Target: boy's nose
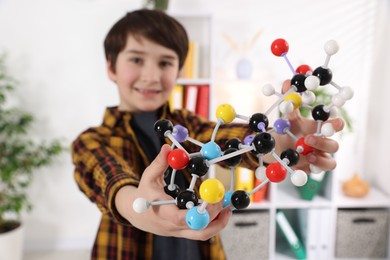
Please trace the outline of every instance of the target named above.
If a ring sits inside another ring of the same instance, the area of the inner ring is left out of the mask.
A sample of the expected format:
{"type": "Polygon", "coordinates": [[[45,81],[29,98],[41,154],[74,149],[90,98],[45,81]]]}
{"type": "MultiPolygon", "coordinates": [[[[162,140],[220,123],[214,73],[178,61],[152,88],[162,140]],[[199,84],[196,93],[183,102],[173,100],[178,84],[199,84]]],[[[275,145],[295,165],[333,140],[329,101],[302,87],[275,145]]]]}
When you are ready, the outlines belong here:
{"type": "Polygon", "coordinates": [[[142,72],[142,80],[147,81],[154,82],[159,80],[160,76],[160,70],[157,66],[150,64],[146,64],[143,69],[142,72]]]}

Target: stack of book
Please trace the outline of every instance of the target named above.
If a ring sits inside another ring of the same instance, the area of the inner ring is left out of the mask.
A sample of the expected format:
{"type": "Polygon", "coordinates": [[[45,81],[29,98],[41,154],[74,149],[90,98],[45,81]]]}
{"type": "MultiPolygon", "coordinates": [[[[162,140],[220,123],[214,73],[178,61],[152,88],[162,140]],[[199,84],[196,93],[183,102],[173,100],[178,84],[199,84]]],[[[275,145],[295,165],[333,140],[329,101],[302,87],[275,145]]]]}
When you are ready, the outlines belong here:
{"type": "Polygon", "coordinates": [[[174,88],[169,99],[170,109],[186,109],[190,111],[194,112],[206,118],[209,118],[210,96],[210,89],[209,85],[205,84],[201,85],[190,84],[186,85],[182,84],[177,84],[174,88]]]}
{"type": "Polygon", "coordinates": [[[304,246],[301,240],[297,235],[295,230],[282,210],[278,210],[276,214],[276,222],[283,235],[287,241],[291,250],[294,254],[297,259],[306,259],[306,251],[304,246]]]}
{"type": "MultiPolygon", "coordinates": [[[[255,178],[255,174],[253,170],[248,169],[240,167],[237,167],[235,174],[235,190],[244,190],[247,192],[249,192],[254,189],[257,185],[261,184],[261,181],[255,178]]],[[[254,193],[250,198],[252,203],[260,203],[264,199],[267,189],[268,184],[263,187],[254,193]]]]}
{"type": "Polygon", "coordinates": [[[322,173],[312,173],[308,175],[308,180],[306,184],[297,188],[299,192],[301,198],[309,201],[314,199],[315,197],[319,192],[322,186],[323,181],[326,173],[324,172],[320,172],[322,173]]]}
{"type": "Polygon", "coordinates": [[[189,44],[188,52],[184,65],[179,74],[179,77],[185,79],[194,79],[199,78],[199,55],[200,57],[199,44],[195,41],[190,39],[189,44]]]}

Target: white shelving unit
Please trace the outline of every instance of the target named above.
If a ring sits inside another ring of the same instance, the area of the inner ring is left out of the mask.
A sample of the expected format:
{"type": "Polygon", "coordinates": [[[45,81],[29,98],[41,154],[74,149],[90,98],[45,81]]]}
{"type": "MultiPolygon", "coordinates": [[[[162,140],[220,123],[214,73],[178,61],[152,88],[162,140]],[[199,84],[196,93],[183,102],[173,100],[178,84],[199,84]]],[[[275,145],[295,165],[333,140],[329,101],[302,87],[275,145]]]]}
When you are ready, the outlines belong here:
{"type": "MultiPolygon", "coordinates": [[[[193,78],[179,78],[177,82],[178,84],[187,85],[210,85],[210,101],[214,100],[212,98],[213,93],[212,89],[213,83],[213,61],[212,56],[214,43],[213,45],[213,17],[207,14],[193,13],[182,13],[178,14],[172,13],[170,14],[177,19],[186,29],[190,40],[194,41],[198,44],[199,50],[199,63],[198,65],[199,77],[193,78]]],[[[212,103],[210,103],[210,108],[212,107],[212,103]]]]}
{"type": "Polygon", "coordinates": [[[214,93],[213,88],[214,84],[213,79],[214,77],[213,72],[214,62],[213,64],[214,42],[213,36],[214,34],[214,20],[212,15],[208,14],[192,12],[194,13],[168,13],[174,17],[186,28],[188,35],[190,41],[194,41],[197,43],[199,55],[198,60],[198,77],[194,78],[180,78],[177,80],[177,84],[185,86],[192,85],[209,85],[209,117],[213,120],[215,105],[213,102],[214,98],[213,97],[214,93]]]}
{"type": "MultiPolygon", "coordinates": [[[[354,199],[344,196],[341,190],[339,181],[332,173],[328,173],[320,193],[311,201],[301,199],[299,193],[288,178],[283,182],[278,184],[271,183],[268,188],[267,195],[263,202],[251,204],[249,208],[243,211],[265,213],[267,224],[268,240],[260,241],[253,241],[250,237],[245,241],[237,241],[237,247],[241,243],[253,243],[254,250],[262,244],[267,244],[267,259],[295,259],[291,249],[276,224],[275,217],[278,210],[285,212],[288,219],[304,245],[307,253],[311,259],[337,259],[336,252],[338,245],[336,240],[337,234],[338,213],[347,210],[360,210],[381,209],[387,212],[387,224],[389,228],[390,202],[390,196],[373,186],[370,192],[365,198],[354,199]],[[322,212],[318,220],[301,221],[300,216],[313,212],[322,212]],[[308,225],[313,222],[319,228],[313,233],[313,228],[308,225]],[[318,240],[317,248],[309,243],[314,240],[318,240]]],[[[179,20],[186,28],[191,39],[195,39],[201,46],[200,71],[200,78],[192,79],[178,79],[179,84],[210,84],[210,104],[209,111],[214,111],[215,107],[213,100],[214,69],[213,55],[214,51],[213,27],[214,21],[211,15],[187,13],[189,14],[171,14],[179,20]]],[[[390,228],[387,232],[387,259],[390,259],[390,228]]],[[[367,236],[361,233],[360,237],[350,237],[351,240],[367,236]]],[[[209,114],[212,120],[213,112],[209,114]]],[[[241,259],[246,259],[243,254],[241,259]]]]}
{"type": "MultiPolygon", "coordinates": [[[[283,210],[291,221],[292,225],[297,232],[303,243],[306,247],[307,259],[337,259],[336,255],[337,243],[337,231],[338,212],[345,210],[375,210],[380,209],[387,212],[387,223],[389,224],[390,207],[390,197],[383,192],[373,186],[368,195],[363,198],[352,198],[344,196],[339,186],[338,179],[328,175],[323,184],[322,191],[312,201],[303,200],[298,193],[297,188],[292,185],[288,179],[279,184],[272,184],[270,188],[271,198],[267,203],[270,216],[275,216],[277,210],[283,210]],[[318,245],[317,251],[317,255],[313,256],[310,252],[314,248],[309,248],[310,241],[304,240],[309,234],[299,234],[300,230],[310,231],[310,221],[297,223],[293,216],[308,211],[312,211],[322,209],[322,214],[327,213],[325,221],[322,221],[324,217],[319,221],[314,221],[318,231],[318,226],[326,225],[326,227],[319,230],[317,234],[317,238],[322,238],[322,244],[318,245]]],[[[269,259],[294,259],[291,249],[285,241],[285,238],[281,236],[280,231],[276,226],[275,219],[270,217],[270,241],[276,241],[270,244],[269,255],[269,259]]],[[[390,225],[388,224],[387,237],[387,258],[382,258],[387,260],[390,256],[390,225]]],[[[362,234],[358,237],[350,237],[351,240],[360,239],[367,234],[362,234]]],[[[252,205],[248,208],[259,208],[259,205],[252,205]]]]}

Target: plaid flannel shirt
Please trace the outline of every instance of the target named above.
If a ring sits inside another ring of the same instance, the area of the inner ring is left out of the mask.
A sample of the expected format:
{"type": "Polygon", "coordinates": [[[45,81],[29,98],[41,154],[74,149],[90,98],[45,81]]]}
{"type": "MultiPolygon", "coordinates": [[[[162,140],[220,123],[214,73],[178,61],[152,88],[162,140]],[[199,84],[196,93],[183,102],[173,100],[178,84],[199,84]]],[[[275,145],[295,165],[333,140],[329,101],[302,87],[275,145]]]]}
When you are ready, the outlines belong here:
{"type": "MultiPolygon", "coordinates": [[[[138,142],[130,123],[132,117],[131,113],[119,111],[116,106],[106,109],[102,125],[88,129],[78,136],[72,145],[72,158],[75,166],[74,177],[80,189],[99,209],[102,213],[102,217],[92,252],[92,259],[99,259],[103,260],[112,259],[152,259],[153,235],[136,228],[119,214],[114,205],[114,198],[117,191],[125,185],[138,185],[141,175],[150,162],[138,142]]],[[[179,124],[187,128],[191,137],[203,143],[209,142],[216,124],[198,116],[186,110],[176,110],[171,113],[167,104],[159,110],[159,119],[169,119],[174,125],[179,124]]],[[[215,141],[222,146],[230,138],[237,137],[242,140],[246,136],[251,133],[243,124],[224,124],[218,130],[215,141]]],[[[220,237],[217,236],[207,241],[200,241],[202,259],[225,259],[220,237]]],[[[245,153],[241,166],[255,168],[258,164],[257,159],[249,153],[245,153]]],[[[198,152],[200,148],[186,141],[183,145],[188,152],[198,152]]],[[[195,190],[199,187],[199,182],[195,190]]]]}

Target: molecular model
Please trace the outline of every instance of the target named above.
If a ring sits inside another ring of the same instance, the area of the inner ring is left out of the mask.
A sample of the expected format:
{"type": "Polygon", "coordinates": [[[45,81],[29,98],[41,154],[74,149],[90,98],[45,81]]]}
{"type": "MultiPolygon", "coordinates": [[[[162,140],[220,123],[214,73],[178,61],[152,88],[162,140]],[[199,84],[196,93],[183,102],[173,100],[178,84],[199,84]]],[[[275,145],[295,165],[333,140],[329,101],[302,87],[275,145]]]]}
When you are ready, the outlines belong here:
{"type": "MultiPolygon", "coordinates": [[[[287,57],[289,46],[285,39],[276,39],[271,45],[271,50],[274,55],[285,59],[293,74],[291,81],[291,88],[285,93],[278,93],[270,84],[263,86],[263,94],[267,96],[276,95],[278,98],[265,113],[256,113],[248,117],[237,114],[232,105],[224,104],[218,107],[216,111],[217,123],[213,131],[210,141],[204,144],[189,137],[187,129],[180,125],[173,126],[169,120],[160,120],[155,123],[154,128],[158,136],[171,139],[173,149],[167,157],[168,163],[172,170],[170,183],[165,186],[165,192],[173,198],[172,200],[148,201],[143,198],[137,198],[133,204],[133,208],[138,214],[143,212],[153,205],[175,204],[181,209],[188,209],[186,216],[186,222],[190,229],[200,230],[206,227],[210,221],[210,217],[206,209],[207,205],[223,201],[223,207],[230,206],[234,209],[244,209],[250,205],[250,196],[269,182],[278,183],[286,179],[288,173],[292,183],[297,186],[303,186],[307,181],[307,174],[301,170],[293,170],[291,167],[297,164],[301,155],[306,155],[312,152],[313,148],[304,143],[304,137],[298,139],[290,130],[291,126],[288,117],[290,113],[302,106],[311,109],[312,117],[317,123],[317,129],[314,135],[329,137],[335,133],[331,123],[327,123],[328,118],[335,115],[335,109],[344,105],[345,102],[353,97],[353,90],[349,87],[341,87],[332,80],[332,72],[328,66],[330,57],[339,51],[338,43],[332,40],[325,44],[324,49],[327,55],[324,64],[313,70],[307,65],[301,65],[295,71],[287,57]],[[260,180],[260,184],[250,191],[239,190],[233,191],[234,185],[234,171],[241,161],[241,155],[248,152],[256,154],[259,164],[255,171],[256,178],[260,180]],[[217,131],[221,125],[230,123],[236,118],[246,121],[249,128],[256,133],[248,136],[242,142],[237,138],[230,139],[225,143],[224,151],[214,142],[217,131]],[[200,199],[194,191],[195,181],[208,173],[210,166],[223,160],[232,169],[230,190],[226,192],[223,185],[218,179],[212,178],[207,179],[202,182],[199,191],[200,199]],[[337,89],[337,93],[332,96],[331,104],[322,104],[312,107],[316,97],[312,91],[324,85],[331,85],[337,89]],[[274,150],[275,146],[275,140],[271,133],[282,135],[288,135],[296,142],[295,149],[287,149],[278,156],[274,150]],[[191,175],[192,180],[187,190],[180,190],[175,183],[175,172],[186,168],[191,175]],[[180,144],[189,141],[200,147],[200,152],[189,154],[180,144]],[[268,116],[277,107],[280,117],[274,122],[273,127],[269,127],[268,116]],[[267,154],[271,155],[276,160],[265,167],[263,157],[267,154]]],[[[311,173],[323,171],[314,165],[310,165],[311,173]]]]}

